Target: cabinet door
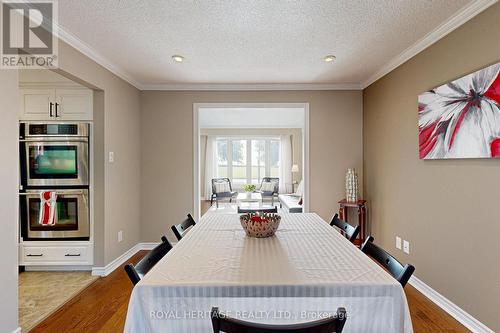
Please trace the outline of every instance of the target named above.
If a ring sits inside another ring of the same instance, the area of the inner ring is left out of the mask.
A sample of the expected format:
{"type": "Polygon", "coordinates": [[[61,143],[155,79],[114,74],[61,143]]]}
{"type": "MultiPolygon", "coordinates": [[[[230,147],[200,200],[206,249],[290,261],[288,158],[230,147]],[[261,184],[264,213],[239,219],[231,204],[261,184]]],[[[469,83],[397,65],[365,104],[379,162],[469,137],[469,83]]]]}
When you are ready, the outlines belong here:
{"type": "Polygon", "coordinates": [[[57,119],[66,120],[92,120],[93,112],[93,97],[91,89],[67,89],[56,89],[56,100],[58,104],[57,109],[57,119]]]}
{"type": "MultiPolygon", "coordinates": [[[[21,89],[20,92],[21,103],[20,118],[22,120],[49,120],[54,119],[50,114],[50,104],[55,102],[55,89],[21,89]]],[[[55,107],[53,104],[52,109],[52,116],[54,116],[55,107]]]]}

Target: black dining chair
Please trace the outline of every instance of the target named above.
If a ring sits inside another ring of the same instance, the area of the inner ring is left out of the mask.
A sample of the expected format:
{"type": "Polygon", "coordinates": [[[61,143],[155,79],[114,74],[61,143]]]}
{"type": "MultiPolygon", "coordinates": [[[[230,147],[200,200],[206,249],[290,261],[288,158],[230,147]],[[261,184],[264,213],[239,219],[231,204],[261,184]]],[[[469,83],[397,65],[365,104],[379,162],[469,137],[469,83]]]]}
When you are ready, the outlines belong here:
{"type": "Polygon", "coordinates": [[[211,311],[212,326],[214,333],[224,332],[227,333],[293,333],[341,333],[346,321],[346,310],[343,308],[338,308],[335,316],[310,322],[294,324],[280,325],[256,323],[247,322],[237,319],[230,318],[220,313],[217,307],[213,307],[211,311]]]}
{"type": "Polygon", "coordinates": [[[278,211],[276,206],[272,207],[257,207],[253,208],[253,207],[246,208],[242,208],[238,206],[237,211],[238,214],[255,213],[260,213],[258,214],[267,213],[277,213],[278,211]]]}
{"type": "Polygon", "coordinates": [[[338,214],[335,214],[331,221],[330,225],[339,228],[345,235],[348,240],[352,242],[355,240],[358,235],[360,231],[360,227],[359,225],[355,227],[352,226],[348,223],[344,221],[339,219],[338,214]]]}
{"type": "Polygon", "coordinates": [[[373,243],[374,238],[371,236],[369,236],[361,247],[361,251],[368,255],[378,262],[382,266],[387,269],[390,274],[404,287],[413,273],[415,269],[414,265],[407,264],[403,266],[400,262],[387,252],[373,243]]]}
{"type": "Polygon", "coordinates": [[[141,280],[146,273],[150,271],[152,267],[168,253],[173,247],[163,235],[162,242],[154,248],[139,261],[135,266],[131,264],[127,264],[124,268],[131,282],[135,285],[141,280]]]}
{"type": "Polygon", "coordinates": [[[196,223],[191,215],[192,214],[187,214],[187,219],[182,222],[182,223],[170,226],[178,241],[180,241],[181,240],[187,231],[187,229],[196,224],[196,223]]]}

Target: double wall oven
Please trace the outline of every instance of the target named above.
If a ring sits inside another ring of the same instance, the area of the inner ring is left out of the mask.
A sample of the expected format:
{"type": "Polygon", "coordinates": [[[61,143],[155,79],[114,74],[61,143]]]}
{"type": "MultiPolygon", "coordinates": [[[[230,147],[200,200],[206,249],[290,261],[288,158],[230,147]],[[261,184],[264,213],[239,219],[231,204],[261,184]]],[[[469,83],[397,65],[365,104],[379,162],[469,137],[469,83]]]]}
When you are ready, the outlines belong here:
{"type": "Polygon", "coordinates": [[[88,240],[90,236],[89,201],[89,146],[90,124],[82,122],[66,123],[57,123],[21,122],[20,127],[20,172],[21,176],[20,193],[20,210],[21,234],[24,240],[52,240],[61,239],[88,240]],[[47,192],[54,194],[55,200],[54,212],[50,223],[41,223],[42,205],[42,195],[47,192]]]}

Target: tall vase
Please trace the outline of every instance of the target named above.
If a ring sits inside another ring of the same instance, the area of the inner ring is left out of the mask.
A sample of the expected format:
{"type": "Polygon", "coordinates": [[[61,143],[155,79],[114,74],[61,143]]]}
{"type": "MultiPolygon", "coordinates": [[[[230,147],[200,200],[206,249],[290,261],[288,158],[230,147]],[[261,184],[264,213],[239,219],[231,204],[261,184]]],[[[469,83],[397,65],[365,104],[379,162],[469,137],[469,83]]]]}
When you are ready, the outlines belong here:
{"type": "Polygon", "coordinates": [[[346,177],[346,200],[349,202],[357,202],[358,200],[359,189],[358,188],[358,177],[354,168],[350,168],[347,170],[346,177]]]}

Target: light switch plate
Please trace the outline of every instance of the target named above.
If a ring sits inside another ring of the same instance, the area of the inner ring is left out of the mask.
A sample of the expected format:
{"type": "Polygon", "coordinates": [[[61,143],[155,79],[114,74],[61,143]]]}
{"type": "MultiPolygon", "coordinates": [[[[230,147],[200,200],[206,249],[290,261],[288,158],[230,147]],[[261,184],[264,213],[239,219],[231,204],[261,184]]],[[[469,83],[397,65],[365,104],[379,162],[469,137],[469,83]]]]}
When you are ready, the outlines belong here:
{"type": "Polygon", "coordinates": [[[124,241],[123,240],[123,231],[119,231],[118,234],[118,242],[124,241]]]}
{"type": "Polygon", "coordinates": [[[403,243],[403,251],[407,254],[411,253],[410,252],[410,243],[406,240],[404,240],[403,243]]]}
{"type": "Polygon", "coordinates": [[[400,250],[402,249],[402,241],[401,237],[397,236],[396,237],[396,248],[400,250]]]}
{"type": "Polygon", "coordinates": [[[108,157],[109,163],[113,163],[114,161],[114,152],[109,152],[108,157]]]}

